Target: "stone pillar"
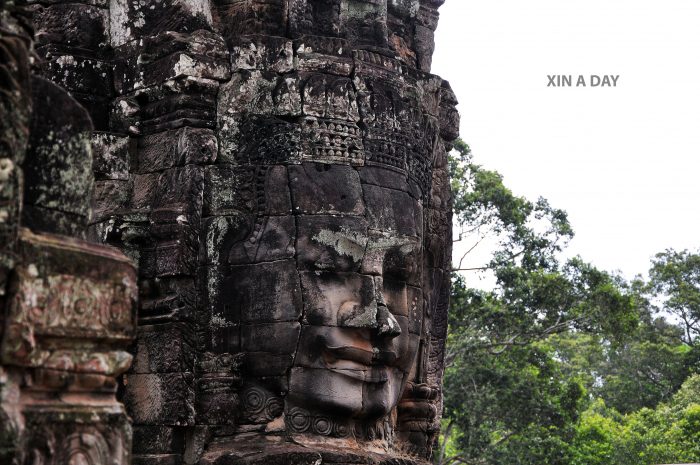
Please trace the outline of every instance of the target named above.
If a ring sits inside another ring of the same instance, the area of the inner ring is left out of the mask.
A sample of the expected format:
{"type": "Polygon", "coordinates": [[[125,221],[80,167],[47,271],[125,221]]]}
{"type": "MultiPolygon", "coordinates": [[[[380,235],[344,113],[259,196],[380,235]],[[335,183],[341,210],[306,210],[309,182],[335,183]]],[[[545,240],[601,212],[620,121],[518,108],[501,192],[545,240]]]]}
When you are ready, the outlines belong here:
{"type": "Polygon", "coordinates": [[[0,264],[0,409],[0,462],[4,464],[102,464],[129,465],[131,449],[131,429],[123,405],[116,401],[117,379],[129,366],[133,357],[127,351],[136,331],[136,268],[119,250],[89,243],[83,240],[90,216],[90,201],[93,182],[91,144],[92,122],[88,112],[62,88],[34,73],[54,66],[38,59],[34,49],[30,8],[4,1],[0,6],[0,43],[2,80],[0,84],[0,196],[1,237],[0,264]]]}
{"type": "Polygon", "coordinates": [[[228,356],[212,357],[201,347],[198,320],[207,294],[199,290],[199,256],[203,248],[202,228],[207,170],[217,159],[218,143],[216,135],[216,99],[220,83],[230,79],[229,54],[221,36],[213,32],[209,2],[173,0],[153,3],[118,0],[111,3],[111,43],[114,50],[115,88],[110,130],[124,140],[118,151],[106,144],[101,148],[104,160],[123,152],[118,186],[95,193],[96,210],[101,214],[94,219],[92,233],[95,238],[120,247],[139,264],[140,314],[134,365],[126,378],[125,401],[133,421],[134,435],[134,464],[180,464],[197,455],[197,437],[210,414],[225,418],[235,415],[234,364],[228,356]],[[218,399],[209,411],[208,397],[219,395],[218,399]],[[119,192],[118,203],[111,192],[119,192]]]}

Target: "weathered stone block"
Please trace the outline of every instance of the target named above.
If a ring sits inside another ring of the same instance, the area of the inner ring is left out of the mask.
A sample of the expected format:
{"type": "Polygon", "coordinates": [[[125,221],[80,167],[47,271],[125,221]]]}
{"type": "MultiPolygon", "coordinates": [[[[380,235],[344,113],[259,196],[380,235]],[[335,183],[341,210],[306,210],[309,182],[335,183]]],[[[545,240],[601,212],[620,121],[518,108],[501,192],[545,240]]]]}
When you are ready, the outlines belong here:
{"type": "Polygon", "coordinates": [[[297,322],[285,322],[281,323],[245,324],[241,326],[241,347],[244,352],[264,352],[272,354],[291,354],[295,352],[298,342],[300,330],[300,324],[297,322]]]}
{"type": "Polygon", "coordinates": [[[414,45],[417,58],[417,65],[419,69],[429,72],[431,69],[433,52],[435,48],[434,30],[417,24],[415,27],[415,45],[414,45]]]}
{"type": "Polygon", "coordinates": [[[25,180],[24,205],[54,212],[55,221],[48,221],[40,214],[30,217],[31,208],[27,209],[23,222],[26,226],[47,232],[64,233],[69,234],[87,226],[93,177],[91,173],[92,163],[90,147],[90,134],[92,127],[88,114],[79,104],[64,91],[54,84],[42,78],[34,77],[32,81],[33,106],[44,110],[33,114],[30,130],[32,135],[27,150],[27,156],[22,166],[25,180]],[[66,181],[59,183],[54,181],[58,177],[66,181]]]}
{"type": "MultiPolygon", "coordinates": [[[[427,304],[422,295],[415,291],[412,295],[409,291],[409,304],[408,329],[410,334],[418,336],[423,335],[424,324],[426,317],[426,312],[427,304]]],[[[408,290],[415,290],[412,287],[408,290]]],[[[426,330],[429,329],[426,324],[426,330]]]]}
{"type": "Polygon", "coordinates": [[[296,52],[296,67],[301,72],[307,71],[314,72],[319,72],[342,76],[350,76],[354,68],[352,57],[352,48],[347,40],[324,36],[311,36],[307,35],[294,41],[294,49],[296,52]]]}
{"type": "Polygon", "coordinates": [[[206,347],[215,353],[239,353],[241,344],[240,339],[240,325],[229,323],[221,318],[213,317],[206,332],[206,347]]]}
{"type": "Polygon", "coordinates": [[[259,175],[255,170],[245,167],[238,167],[230,165],[214,165],[205,167],[204,206],[204,216],[221,215],[237,213],[253,213],[257,211],[258,204],[255,194],[256,179],[259,175]]]}
{"type": "Polygon", "coordinates": [[[250,383],[242,388],[240,395],[241,399],[241,416],[240,423],[245,424],[266,424],[279,417],[284,413],[284,403],[279,392],[272,392],[276,389],[266,383],[264,385],[256,383],[250,383]]]}
{"type": "MultiPolygon", "coordinates": [[[[41,63],[42,73],[47,78],[60,85],[68,91],[109,97],[112,93],[112,82],[111,78],[112,68],[110,64],[104,61],[70,54],[64,54],[56,55],[51,52],[50,57],[41,63]]],[[[49,49],[43,51],[49,53],[49,49]]]]}
{"type": "Polygon", "coordinates": [[[293,45],[292,41],[279,37],[275,37],[260,35],[252,35],[238,38],[236,45],[232,47],[231,58],[232,71],[245,70],[270,70],[279,73],[287,73],[293,70],[294,60],[293,45]]]}
{"type": "Polygon", "coordinates": [[[25,420],[25,444],[31,445],[31,449],[22,451],[20,456],[43,463],[69,463],[72,459],[88,463],[128,463],[131,446],[131,435],[128,420],[121,407],[109,407],[64,405],[46,407],[28,406],[23,409],[25,420]]]}
{"type": "Polygon", "coordinates": [[[94,132],[92,136],[93,172],[97,180],[115,180],[128,181],[131,161],[133,154],[134,145],[132,140],[128,136],[124,136],[102,132],[94,132]]]}
{"type": "MultiPolygon", "coordinates": [[[[223,224],[224,228],[230,227],[234,230],[229,232],[221,231],[212,236],[212,242],[207,242],[207,248],[213,252],[219,247],[219,252],[223,253],[222,259],[227,263],[234,265],[252,263],[270,262],[280,260],[293,259],[295,254],[296,226],[294,216],[269,216],[258,220],[250,226],[249,232],[241,241],[231,243],[230,248],[226,246],[226,236],[240,237],[239,232],[234,231],[238,225],[238,218],[234,217],[233,225],[227,221],[223,224]],[[217,236],[224,238],[224,242],[215,240],[217,236]]],[[[218,221],[213,225],[222,226],[222,222],[218,221]]],[[[207,235],[209,241],[209,231],[207,235]]],[[[216,217],[220,219],[225,217],[216,217]]]]}
{"type": "Polygon", "coordinates": [[[152,35],[166,31],[184,32],[210,28],[212,20],[209,2],[202,0],[154,0],[154,2],[141,2],[134,0],[114,0],[110,3],[111,23],[111,45],[115,47],[135,41],[145,36],[152,35]]]}
{"type": "Polygon", "coordinates": [[[232,384],[230,379],[226,378],[222,379],[206,379],[200,380],[197,398],[196,421],[198,425],[236,425],[240,420],[240,399],[232,384]]]}
{"type": "Polygon", "coordinates": [[[368,244],[362,264],[362,273],[398,280],[415,285],[421,285],[422,255],[422,244],[418,238],[410,236],[401,236],[388,232],[382,232],[370,230],[368,244]]]}
{"type": "Polygon", "coordinates": [[[377,47],[388,48],[387,11],[387,6],[388,2],[384,1],[350,0],[345,0],[345,8],[341,17],[342,27],[345,37],[355,44],[370,44],[377,47]]]}
{"type": "MultiPolygon", "coordinates": [[[[27,0],[27,5],[38,4],[46,4],[50,5],[52,4],[56,4],[73,3],[69,0],[27,0]]],[[[95,6],[103,8],[109,8],[109,0],[85,0],[83,3],[86,5],[95,6]]]]}
{"type": "Polygon", "coordinates": [[[377,304],[373,277],[352,273],[326,272],[302,272],[301,279],[303,292],[304,312],[303,322],[312,325],[369,328],[377,327],[377,304]]]}
{"type": "Polygon", "coordinates": [[[141,63],[137,68],[126,67],[126,71],[117,82],[120,93],[126,93],[137,89],[141,89],[165,83],[171,80],[191,77],[221,81],[227,80],[230,76],[228,69],[228,62],[215,57],[200,56],[184,52],[176,52],[167,56],[150,61],[141,63]]]}
{"type": "Polygon", "coordinates": [[[331,37],[336,37],[342,34],[341,25],[341,11],[345,5],[342,0],[293,0],[289,2],[289,27],[290,31],[295,38],[306,34],[331,37]]]}
{"type": "Polygon", "coordinates": [[[456,108],[458,103],[455,95],[447,81],[443,81],[441,90],[440,117],[440,135],[447,141],[453,141],[458,137],[459,133],[460,115],[456,108]]]}
{"type": "Polygon", "coordinates": [[[171,452],[180,453],[184,452],[185,442],[185,428],[169,426],[134,425],[133,430],[133,449],[137,451],[141,454],[166,454],[171,452]]]}
{"type": "Polygon", "coordinates": [[[228,112],[222,109],[222,103],[220,98],[218,117],[219,137],[221,142],[219,160],[223,163],[237,163],[243,165],[268,165],[299,161],[301,157],[301,126],[278,117],[253,115],[228,112]]]}
{"type": "Polygon", "coordinates": [[[404,173],[389,169],[375,166],[366,166],[357,168],[363,184],[368,184],[386,188],[393,189],[405,192],[410,192],[406,174],[404,173]]]}
{"type": "Polygon", "coordinates": [[[187,33],[169,31],[143,38],[135,47],[124,49],[125,61],[121,63],[117,88],[121,94],[137,89],[151,86],[187,76],[221,81],[230,79],[228,51],[224,42],[218,34],[202,29],[187,33]],[[135,62],[133,56],[137,56],[135,62]]]}
{"type": "Polygon", "coordinates": [[[139,262],[142,277],[153,278],[173,277],[188,276],[192,277],[196,274],[197,260],[197,244],[195,240],[181,240],[189,238],[184,234],[179,238],[159,241],[154,247],[141,250],[139,262]]]}
{"type": "Polygon", "coordinates": [[[180,211],[185,215],[182,219],[174,218],[177,222],[190,222],[194,217],[188,219],[192,214],[197,216],[202,204],[202,200],[204,184],[204,168],[199,166],[191,165],[167,169],[158,176],[156,184],[157,190],[155,196],[151,201],[150,205],[155,209],[180,211]]]}
{"type": "Polygon", "coordinates": [[[291,402],[299,401],[303,402],[305,398],[305,393],[314,392],[318,403],[316,407],[318,411],[325,412],[330,415],[340,415],[349,417],[354,413],[360,412],[362,408],[362,389],[348,390],[345,382],[341,382],[340,378],[326,369],[316,369],[304,367],[291,368],[289,398],[291,402]],[[343,411],[336,411],[338,405],[344,406],[343,411]]]}
{"type": "Polygon", "coordinates": [[[233,78],[221,87],[219,95],[219,115],[233,115],[243,113],[249,113],[261,115],[278,115],[297,116],[301,115],[302,105],[299,78],[294,74],[286,74],[281,76],[269,71],[249,70],[243,70],[234,74],[233,78]]]}
{"type": "Polygon", "coordinates": [[[307,117],[302,120],[302,136],[301,140],[302,160],[330,163],[338,163],[356,165],[363,165],[365,160],[364,146],[359,126],[353,121],[311,117],[307,117]]]}
{"type": "Polygon", "coordinates": [[[140,326],[137,331],[137,338],[135,354],[131,372],[135,374],[193,372],[195,355],[193,342],[194,336],[191,327],[182,323],[170,323],[157,325],[140,326]]]}
{"type": "Polygon", "coordinates": [[[183,166],[189,164],[207,164],[215,161],[217,154],[217,140],[213,131],[208,129],[186,127],[145,136],[138,139],[138,156],[137,169],[139,173],[146,173],[159,171],[177,166],[183,166]]]}
{"type": "Polygon", "coordinates": [[[446,256],[443,250],[437,247],[446,245],[446,238],[440,235],[434,234],[427,234],[425,239],[426,243],[425,252],[426,252],[425,256],[426,266],[430,268],[447,269],[450,265],[451,258],[446,256]]]}
{"type": "Polygon", "coordinates": [[[224,0],[216,5],[218,24],[228,42],[234,43],[238,37],[253,34],[263,34],[282,37],[286,35],[287,0],[267,0],[263,2],[257,1],[253,2],[232,0],[224,0]]]}
{"type": "Polygon", "coordinates": [[[302,89],[303,111],[305,116],[328,118],[355,122],[359,121],[359,112],[353,82],[348,78],[335,76],[319,73],[314,73],[309,75],[304,75],[302,89]]]}
{"type": "Polygon", "coordinates": [[[373,332],[354,330],[347,328],[303,325],[299,345],[300,349],[295,358],[295,368],[299,367],[314,370],[326,370],[346,378],[348,385],[347,391],[351,390],[350,386],[359,382],[373,379],[388,382],[390,377],[400,381],[413,363],[413,359],[405,357],[405,354],[416,354],[421,335],[409,333],[407,317],[394,315],[393,320],[400,329],[400,333],[391,338],[382,339],[373,332]]]}
{"type": "Polygon", "coordinates": [[[134,454],[132,461],[132,465],[183,465],[183,456],[180,454],[142,454],[134,454]]]}
{"type": "Polygon", "coordinates": [[[128,206],[132,185],[129,181],[115,180],[99,180],[94,183],[92,210],[92,221],[97,222],[101,221],[120,211],[124,210],[128,206]]]}
{"type": "Polygon", "coordinates": [[[271,322],[298,321],[302,308],[299,278],[293,259],[253,265],[231,266],[223,276],[212,273],[215,269],[210,269],[209,286],[214,287],[209,294],[212,316],[231,323],[244,322],[256,323],[271,322]]]}
{"type": "Polygon", "coordinates": [[[109,41],[109,11],[103,8],[85,3],[57,3],[44,6],[37,4],[31,6],[34,24],[37,28],[35,35],[37,48],[48,44],[59,44],[71,47],[97,52],[105,49],[109,41]]]}
{"type": "MultiPolygon", "coordinates": [[[[134,305],[136,297],[136,282],[133,267],[122,254],[84,243],[66,243],[53,236],[41,236],[25,232],[21,242],[21,256],[25,265],[15,269],[14,297],[8,310],[1,355],[4,363],[30,367],[39,367],[47,361],[57,349],[71,348],[71,340],[96,339],[118,342],[130,341],[134,326],[134,305]],[[64,340],[64,346],[51,343],[52,337],[64,340]]],[[[120,367],[108,365],[103,369],[116,371],[103,374],[116,375],[120,367]]]]}
{"type": "Polygon", "coordinates": [[[196,292],[193,277],[169,277],[168,278],[142,279],[139,283],[139,298],[140,302],[139,317],[139,325],[145,325],[179,321],[191,322],[194,318],[196,302],[196,292]]]}
{"type": "Polygon", "coordinates": [[[381,293],[384,302],[393,314],[398,315],[407,316],[410,314],[408,301],[407,288],[405,283],[397,280],[393,280],[389,278],[375,277],[375,283],[378,293],[381,293]]]}
{"type": "Polygon", "coordinates": [[[297,261],[300,269],[313,270],[359,271],[367,245],[367,221],[361,217],[346,217],[306,215],[302,215],[297,218],[299,235],[297,243],[297,261]]]}
{"type": "Polygon", "coordinates": [[[133,187],[131,194],[130,204],[131,208],[138,210],[149,210],[151,207],[157,194],[158,188],[159,188],[158,179],[160,175],[159,173],[149,173],[142,175],[137,174],[132,177],[133,187]]]}
{"type": "MultiPolygon", "coordinates": [[[[265,174],[264,187],[258,178],[258,189],[264,191],[264,212],[268,215],[286,215],[292,213],[292,207],[291,196],[289,188],[289,181],[287,167],[280,165],[275,165],[265,169],[265,174]]],[[[259,199],[262,194],[258,194],[259,199]]]]}
{"type": "Polygon", "coordinates": [[[422,236],[422,206],[420,202],[411,197],[408,193],[366,184],[363,188],[365,199],[368,209],[369,228],[406,236],[422,236]]]}
{"type": "Polygon", "coordinates": [[[255,169],[226,165],[215,165],[205,168],[205,215],[212,215],[229,214],[238,212],[253,213],[260,215],[288,215],[292,213],[292,208],[286,167],[282,166],[259,167],[255,169]]]}
{"type": "Polygon", "coordinates": [[[243,359],[242,372],[246,377],[270,377],[286,375],[293,364],[293,355],[289,354],[273,354],[265,352],[250,352],[245,354],[243,359]]]}
{"type": "Polygon", "coordinates": [[[214,80],[189,76],[181,76],[164,83],[141,89],[119,97],[113,101],[110,116],[110,124],[113,130],[136,135],[147,135],[183,127],[214,128],[216,119],[215,108],[219,82],[214,80]]]}
{"type": "Polygon", "coordinates": [[[338,214],[361,215],[365,214],[365,207],[362,197],[362,192],[357,171],[349,166],[314,163],[305,163],[301,165],[289,166],[290,183],[294,208],[294,212],[298,214],[338,214]],[[342,189],[337,188],[342,185],[342,189]]]}
{"type": "Polygon", "coordinates": [[[142,425],[185,426],[194,424],[194,402],[195,398],[192,373],[159,373],[157,374],[129,374],[124,377],[125,393],[123,400],[135,424],[142,425]]]}
{"type": "Polygon", "coordinates": [[[200,249],[200,263],[207,265],[222,265],[228,263],[230,253],[235,249],[237,257],[231,263],[238,264],[250,263],[255,260],[257,245],[247,240],[253,229],[253,215],[238,213],[232,215],[209,217],[203,221],[204,244],[200,249]]]}

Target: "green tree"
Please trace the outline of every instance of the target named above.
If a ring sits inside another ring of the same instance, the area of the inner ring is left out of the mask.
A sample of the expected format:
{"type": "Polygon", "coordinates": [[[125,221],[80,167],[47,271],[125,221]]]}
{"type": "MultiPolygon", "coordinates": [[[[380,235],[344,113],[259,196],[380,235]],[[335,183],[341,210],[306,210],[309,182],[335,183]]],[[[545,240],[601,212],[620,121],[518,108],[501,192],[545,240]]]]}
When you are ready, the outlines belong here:
{"type": "Polygon", "coordinates": [[[652,291],[661,302],[663,311],[670,313],[679,321],[683,330],[681,340],[688,345],[694,345],[700,331],[700,254],[692,253],[686,250],[678,252],[670,248],[664,252],[657,254],[654,259],[649,274],[649,285],[652,291]]]}
{"type": "Polygon", "coordinates": [[[638,328],[621,340],[610,340],[601,334],[577,332],[562,333],[549,339],[556,350],[556,358],[566,376],[579,378],[592,399],[599,398],[608,406],[623,414],[630,413],[645,407],[654,409],[660,402],[667,402],[676,392],[689,375],[695,372],[697,363],[697,351],[679,341],[677,337],[681,329],[661,318],[652,319],[642,318],[638,328]]]}
{"type": "MultiPolygon", "coordinates": [[[[700,376],[694,375],[689,377],[678,392],[666,403],[662,403],[655,409],[643,408],[616,420],[619,425],[618,432],[612,439],[614,453],[609,463],[613,465],[652,465],[664,463],[688,463],[700,461],[700,399],[700,376]]],[[[575,442],[576,447],[586,442],[581,439],[575,442]]]]}
{"type": "Polygon", "coordinates": [[[535,202],[516,195],[504,185],[502,176],[474,163],[469,146],[459,140],[450,161],[458,243],[466,244],[455,261],[444,391],[443,438],[435,461],[441,465],[465,464],[636,465],[700,461],[700,344],[696,344],[700,330],[700,255],[686,251],[678,252],[670,249],[655,256],[646,283],[640,277],[629,282],[599,269],[578,257],[563,261],[560,254],[574,234],[565,213],[541,198],[535,202]],[[472,288],[462,272],[489,272],[495,285],[489,290],[472,288]],[[473,251],[485,242],[494,248],[484,263],[469,264],[473,251]]]}
{"type": "Polygon", "coordinates": [[[580,422],[577,424],[575,436],[571,443],[569,451],[571,458],[571,465],[612,465],[615,453],[615,441],[620,435],[623,428],[620,416],[617,412],[608,408],[602,399],[597,399],[581,416],[580,422]]]}
{"type": "Polygon", "coordinates": [[[458,152],[450,161],[459,241],[471,240],[473,245],[457,260],[455,271],[489,271],[495,278],[494,289],[487,291],[469,288],[462,274],[454,274],[445,383],[446,438],[436,460],[440,464],[462,463],[469,464],[513,463],[526,464],[567,464],[570,459],[566,453],[585,394],[582,380],[567,375],[557,357],[556,348],[548,341],[553,335],[575,332],[605,335],[611,339],[620,338],[634,329],[638,319],[633,295],[626,290],[621,280],[576,258],[561,263],[559,253],[573,235],[565,211],[553,208],[543,199],[533,202],[513,194],[504,184],[501,175],[473,163],[469,146],[458,141],[458,152]],[[480,266],[463,266],[464,258],[486,237],[498,238],[490,261],[480,266]],[[448,454],[449,448],[459,453],[448,454]]]}

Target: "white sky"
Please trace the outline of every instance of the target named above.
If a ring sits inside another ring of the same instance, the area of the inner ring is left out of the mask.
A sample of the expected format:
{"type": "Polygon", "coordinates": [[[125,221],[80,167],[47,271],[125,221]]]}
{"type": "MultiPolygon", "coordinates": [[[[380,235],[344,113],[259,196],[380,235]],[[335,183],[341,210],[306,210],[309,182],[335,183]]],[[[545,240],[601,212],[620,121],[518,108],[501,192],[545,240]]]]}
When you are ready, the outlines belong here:
{"type": "Polygon", "coordinates": [[[462,138],[471,146],[476,162],[501,173],[510,189],[533,200],[543,195],[553,206],[567,210],[576,235],[569,248],[571,254],[576,254],[604,269],[622,271],[628,278],[647,271],[650,257],[668,247],[698,249],[700,241],[700,0],[448,0],[442,8],[432,72],[449,80],[460,102],[462,138]],[[620,74],[617,88],[547,88],[547,74],[620,74]]]}

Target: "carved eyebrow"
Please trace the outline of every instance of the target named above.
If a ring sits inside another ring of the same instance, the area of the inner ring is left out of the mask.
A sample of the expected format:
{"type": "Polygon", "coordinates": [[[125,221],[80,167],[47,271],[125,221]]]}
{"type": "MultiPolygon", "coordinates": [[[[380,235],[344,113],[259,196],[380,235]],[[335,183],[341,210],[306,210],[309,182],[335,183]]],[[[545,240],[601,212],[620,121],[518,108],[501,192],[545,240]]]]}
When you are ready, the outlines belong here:
{"type": "Polygon", "coordinates": [[[384,236],[378,237],[370,237],[368,241],[368,247],[372,249],[380,249],[399,248],[403,251],[403,249],[408,248],[414,250],[421,247],[421,243],[418,237],[410,236],[394,236],[390,237],[384,236]]]}
{"type": "Polygon", "coordinates": [[[326,229],[321,230],[311,238],[314,242],[333,248],[338,254],[347,256],[358,262],[363,258],[368,241],[368,237],[360,232],[352,231],[342,227],[340,231],[333,231],[326,229]]]}

